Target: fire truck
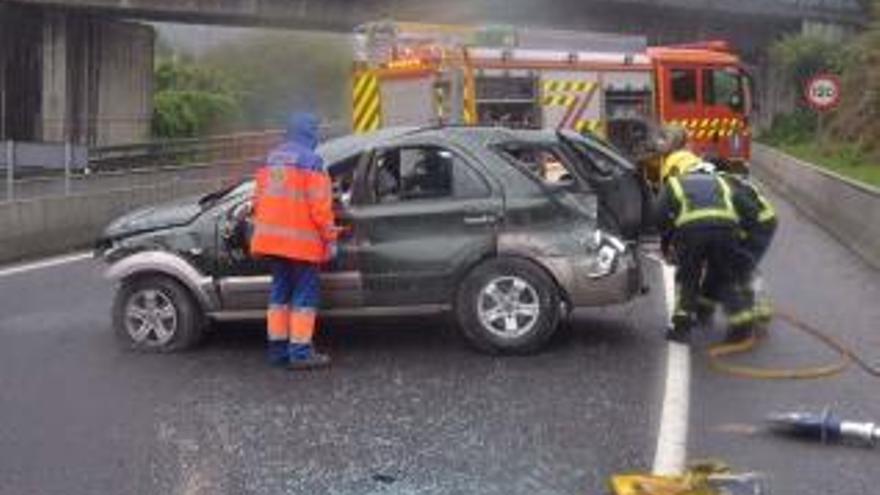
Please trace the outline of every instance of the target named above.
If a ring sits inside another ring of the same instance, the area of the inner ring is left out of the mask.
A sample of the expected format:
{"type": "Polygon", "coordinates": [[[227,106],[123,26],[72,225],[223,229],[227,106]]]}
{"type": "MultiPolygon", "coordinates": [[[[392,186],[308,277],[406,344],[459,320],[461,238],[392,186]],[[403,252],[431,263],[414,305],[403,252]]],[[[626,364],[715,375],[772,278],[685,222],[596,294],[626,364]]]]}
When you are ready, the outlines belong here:
{"type": "Polygon", "coordinates": [[[386,126],[452,124],[569,129],[603,137],[634,157],[640,155],[658,124],[675,123],[688,130],[691,147],[706,158],[744,164],[750,155],[750,78],[740,59],[723,40],[649,48],[645,37],[494,26],[432,25],[384,21],[362,25],[355,32],[355,62],[353,82],[353,130],[359,133],[372,131],[386,126]]]}

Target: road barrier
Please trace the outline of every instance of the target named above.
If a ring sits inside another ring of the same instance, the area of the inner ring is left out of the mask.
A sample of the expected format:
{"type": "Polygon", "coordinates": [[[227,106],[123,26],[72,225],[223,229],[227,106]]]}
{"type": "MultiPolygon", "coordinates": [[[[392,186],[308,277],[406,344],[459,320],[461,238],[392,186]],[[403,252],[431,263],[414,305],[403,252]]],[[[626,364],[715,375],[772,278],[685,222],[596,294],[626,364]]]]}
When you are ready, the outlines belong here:
{"type": "Polygon", "coordinates": [[[752,158],[754,175],[785,197],[804,213],[876,268],[880,270],[880,189],[838,175],[764,145],[754,144],[752,158]]]}
{"type": "MultiPolygon", "coordinates": [[[[91,247],[102,229],[115,218],[136,208],[209,192],[251,176],[263,160],[269,148],[279,142],[282,136],[280,131],[264,131],[196,140],[182,140],[109,147],[89,151],[89,173],[71,173],[72,167],[65,167],[64,176],[10,178],[0,194],[0,264],[62,253],[91,247]]],[[[341,135],[348,131],[341,128],[325,126],[321,133],[328,138],[341,135]]]]}
{"type": "Polygon", "coordinates": [[[149,185],[77,194],[12,201],[0,206],[0,264],[24,259],[41,257],[91,247],[102,229],[113,219],[136,208],[193,195],[203,194],[223,186],[229,180],[221,178],[184,181],[171,180],[149,185]]]}

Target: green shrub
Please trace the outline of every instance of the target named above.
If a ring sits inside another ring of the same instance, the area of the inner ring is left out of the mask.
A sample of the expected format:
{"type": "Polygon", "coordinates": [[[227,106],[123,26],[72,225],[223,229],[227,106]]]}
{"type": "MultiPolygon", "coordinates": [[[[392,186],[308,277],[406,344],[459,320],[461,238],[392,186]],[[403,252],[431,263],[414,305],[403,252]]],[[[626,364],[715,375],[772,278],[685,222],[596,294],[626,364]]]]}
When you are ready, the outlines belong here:
{"type": "Polygon", "coordinates": [[[815,138],[817,121],[815,114],[811,111],[807,109],[799,109],[794,112],[789,114],[782,114],[775,116],[769,129],[763,132],[760,137],[760,140],[775,146],[784,145],[793,145],[805,142],[815,138]]]}
{"type": "Polygon", "coordinates": [[[154,109],[152,123],[152,130],[154,137],[165,138],[178,138],[195,137],[226,130],[234,126],[241,119],[241,109],[240,98],[233,88],[231,81],[221,73],[199,65],[193,62],[187,62],[176,59],[161,60],[156,66],[155,77],[154,109]]]}

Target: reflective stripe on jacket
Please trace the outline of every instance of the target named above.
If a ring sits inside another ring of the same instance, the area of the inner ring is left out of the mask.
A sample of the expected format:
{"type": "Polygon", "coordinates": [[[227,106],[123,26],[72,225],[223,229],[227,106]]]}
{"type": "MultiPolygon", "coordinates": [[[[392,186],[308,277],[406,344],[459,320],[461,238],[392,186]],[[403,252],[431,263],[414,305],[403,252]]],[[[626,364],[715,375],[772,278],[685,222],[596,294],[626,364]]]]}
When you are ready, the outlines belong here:
{"type": "Polygon", "coordinates": [[[319,263],[327,260],[329,255],[328,245],[336,240],[337,232],[335,228],[330,177],[324,170],[319,158],[311,153],[299,154],[289,145],[272,153],[267,164],[257,172],[254,212],[254,229],[251,245],[251,252],[256,255],[278,256],[284,258],[319,263]]]}
{"type": "Polygon", "coordinates": [[[728,180],[731,186],[747,195],[751,201],[755,203],[758,208],[758,212],[756,220],[760,224],[766,224],[776,220],[777,214],[774,206],[763,194],[757,186],[747,178],[731,174],[724,174],[723,177],[728,180]]]}
{"type": "Polygon", "coordinates": [[[698,222],[709,221],[723,223],[737,223],[739,219],[734,206],[730,186],[718,176],[710,174],[691,174],[681,177],[669,177],[667,184],[678,206],[674,222],[674,227],[680,227],[698,222]]]}
{"type": "Polygon", "coordinates": [[[749,183],[749,186],[754,192],[757,198],[761,208],[759,213],[758,220],[759,223],[765,223],[776,220],[776,212],[774,207],[760,191],[753,185],[749,183]]]}

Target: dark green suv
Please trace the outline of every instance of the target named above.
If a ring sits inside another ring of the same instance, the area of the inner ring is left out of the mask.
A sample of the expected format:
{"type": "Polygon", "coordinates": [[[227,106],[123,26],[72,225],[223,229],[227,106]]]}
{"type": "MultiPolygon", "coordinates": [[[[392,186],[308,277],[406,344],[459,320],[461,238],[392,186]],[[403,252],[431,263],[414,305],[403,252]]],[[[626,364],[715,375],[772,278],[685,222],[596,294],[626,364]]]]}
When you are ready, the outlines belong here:
{"type": "MultiPolygon", "coordinates": [[[[318,148],[333,178],[339,225],[346,227],[339,258],[327,266],[323,274],[323,316],[405,316],[453,312],[464,334],[476,347],[491,352],[522,353],[536,350],[545,343],[572,308],[626,302],[643,289],[637,245],[646,206],[646,189],[632,165],[597,140],[551,131],[448,127],[424,129],[397,128],[331,140],[318,148]]],[[[247,250],[253,183],[249,181],[223,191],[131,213],[110,224],[98,242],[98,253],[109,263],[108,276],[120,283],[113,314],[115,330],[125,344],[136,349],[167,351],[187,348],[198,342],[212,321],[263,318],[270,284],[266,260],[250,257],[247,250]]]]}

